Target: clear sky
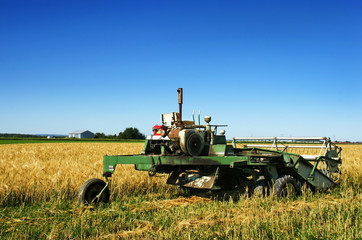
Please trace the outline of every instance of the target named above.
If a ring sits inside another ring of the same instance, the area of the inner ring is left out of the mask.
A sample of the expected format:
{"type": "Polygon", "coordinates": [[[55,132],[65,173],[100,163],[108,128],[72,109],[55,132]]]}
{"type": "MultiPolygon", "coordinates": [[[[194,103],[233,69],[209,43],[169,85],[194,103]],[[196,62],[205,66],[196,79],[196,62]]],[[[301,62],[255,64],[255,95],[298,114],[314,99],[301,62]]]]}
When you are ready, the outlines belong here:
{"type": "Polygon", "coordinates": [[[74,130],[87,130],[109,134],[116,134],[128,127],[136,127],[146,135],[150,134],[152,126],[160,122],[160,114],[178,110],[176,88],[184,87],[184,118],[192,119],[192,111],[201,109],[202,116],[211,115],[213,124],[227,124],[226,133],[229,139],[236,136],[328,136],[337,140],[362,141],[362,1],[331,0],[277,1],[212,1],[34,1],[0,0],[0,133],[41,133],[66,134],[74,130]]]}

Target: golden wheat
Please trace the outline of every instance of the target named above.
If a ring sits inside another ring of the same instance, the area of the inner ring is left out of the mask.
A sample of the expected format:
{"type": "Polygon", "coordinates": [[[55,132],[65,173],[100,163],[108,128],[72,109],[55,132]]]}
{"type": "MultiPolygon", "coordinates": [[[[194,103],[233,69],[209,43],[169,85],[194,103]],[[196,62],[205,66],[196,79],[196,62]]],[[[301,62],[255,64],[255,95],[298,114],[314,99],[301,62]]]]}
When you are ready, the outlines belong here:
{"type": "MultiPolygon", "coordinates": [[[[102,159],[103,155],[132,154],[139,154],[143,148],[143,143],[58,143],[56,144],[26,144],[0,145],[0,203],[10,198],[20,198],[21,201],[34,200],[43,200],[51,198],[55,196],[61,199],[72,197],[76,194],[83,182],[90,178],[102,178],[102,170],[103,172],[102,159]]],[[[125,186],[131,187],[135,187],[146,183],[151,184],[147,175],[143,172],[134,171],[133,166],[127,165],[119,165],[113,179],[115,188],[114,190],[123,191],[125,186]]],[[[161,180],[156,180],[153,184],[158,184],[161,180]]]]}
{"type": "Polygon", "coordinates": [[[355,239],[361,236],[361,208],[362,196],[361,191],[362,171],[361,155],[362,145],[343,145],[343,163],[341,185],[332,192],[313,195],[307,192],[297,199],[289,200],[270,198],[241,199],[237,202],[229,201],[212,201],[208,198],[192,196],[182,196],[172,188],[165,184],[165,178],[149,178],[147,173],[134,170],[133,166],[118,165],[112,180],[113,184],[111,192],[115,201],[105,208],[91,210],[74,204],[65,208],[58,206],[65,202],[76,202],[77,193],[83,182],[90,178],[102,178],[102,155],[139,154],[143,147],[142,143],[59,143],[48,144],[0,145],[0,204],[3,205],[0,221],[0,236],[7,238],[55,238],[64,239],[69,238],[120,239],[175,239],[196,238],[211,239],[215,238],[228,239],[355,239]],[[41,201],[45,204],[32,204],[28,207],[8,206],[8,204],[34,202],[41,201]]]}
{"type": "MultiPolygon", "coordinates": [[[[47,143],[45,144],[24,144],[0,145],[0,203],[12,199],[18,199],[19,201],[40,200],[47,200],[55,198],[63,199],[74,198],[83,182],[90,178],[102,178],[102,155],[139,154],[143,147],[143,143],[61,143],[51,144],[47,143]]],[[[132,165],[118,165],[112,180],[113,185],[112,192],[117,194],[129,191],[138,191],[159,186],[166,189],[165,178],[156,178],[150,179],[145,172],[135,171],[132,165]]],[[[343,150],[342,154],[343,160],[342,184],[346,189],[350,183],[358,183],[362,178],[362,163],[361,159],[362,151],[362,145],[343,145],[343,150]]]]}

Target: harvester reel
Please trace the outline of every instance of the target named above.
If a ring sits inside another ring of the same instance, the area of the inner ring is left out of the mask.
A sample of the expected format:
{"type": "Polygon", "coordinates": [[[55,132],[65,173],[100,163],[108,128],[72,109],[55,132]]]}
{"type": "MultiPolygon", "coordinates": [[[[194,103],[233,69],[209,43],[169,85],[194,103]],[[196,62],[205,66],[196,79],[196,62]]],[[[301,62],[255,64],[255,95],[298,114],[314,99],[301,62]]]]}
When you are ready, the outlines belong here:
{"type": "Polygon", "coordinates": [[[186,145],[187,154],[191,155],[192,156],[196,156],[200,155],[204,147],[204,140],[197,132],[190,134],[187,140],[186,145]]]}

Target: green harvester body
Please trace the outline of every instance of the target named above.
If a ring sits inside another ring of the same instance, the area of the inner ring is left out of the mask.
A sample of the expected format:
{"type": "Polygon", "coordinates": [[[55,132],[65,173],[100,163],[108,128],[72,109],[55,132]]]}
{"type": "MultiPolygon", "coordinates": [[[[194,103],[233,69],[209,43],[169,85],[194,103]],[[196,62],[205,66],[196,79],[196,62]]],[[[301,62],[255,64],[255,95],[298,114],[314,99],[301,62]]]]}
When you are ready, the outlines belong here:
{"type": "Polygon", "coordinates": [[[327,137],[263,137],[257,138],[253,137],[235,138],[231,141],[227,141],[224,130],[216,130],[227,125],[210,125],[211,117],[207,115],[204,119],[206,124],[200,126],[200,113],[198,125],[194,121],[182,121],[182,89],[178,88],[180,111],[161,115],[162,125],[156,125],[153,129],[153,135],[147,137],[143,152],[138,155],[127,155],[103,156],[103,174],[106,179],[107,183],[99,179],[90,179],[83,185],[79,194],[79,202],[84,203],[100,199],[102,193],[104,201],[109,199],[109,180],[119,164],[133,164],[136,170],[147,171],[150,177],[159,174],[168,174],[167,183],[178,186],[184,189],[232,190],[244,192],[250,195],[256,194],[263,195],[275,194],[279,197],[287,195],[289,191],[299,195],[303,186],[313,191],[318,190],[325,190],[336,185],[340,177],[341,157],[341,148],[336,146],[327,137]],[[306,152],[310,155],[303,155],[302,152],[306,152]]]}
{"type": "MultiPolygon", "coordinates": [[[[226,142],[225,136],[218,136],[219,139],[224,138],[220,143],[215,143],[205,144],[204,148],[208,154],[196,156],[178,155],[180,156],[167,155],[163,145],[160,145],[160,154],[145,153],[138,155],[103,156],[103,168],[104,176],[111,176],[114,172],[118,164],[134,164],[136,170],[144,171],[148,171],[151,177],[157,173],[170,174],[167,183],[186,187],[215,190],[230,189],[240,186],[240,182],[244,181],[244,186],[252,186],[262,175],[270,188],[278,178],[284,175],[288,175],[292,176],[300,182],[308,185],[314,189],[324,190],[331,187],[335,186],[338,179],[331,177],[335,175],[339,177],[341,160],[340,155],[341,149],[329,143],[330,149],[324,149],[329,146],[322,147],[327,154],[316,156],[312,159],[306,159],[301,155],[280,151],[251,147],[237,148],[226,142]],[[325,168],[318,168],[319,164],[325,168]]],[[[153,140],[146,140],[145,145],[145,150],[147,150],[149,145],[153,140]]],[[[323,141],[327,140],[323,137],[323,141]]]]}

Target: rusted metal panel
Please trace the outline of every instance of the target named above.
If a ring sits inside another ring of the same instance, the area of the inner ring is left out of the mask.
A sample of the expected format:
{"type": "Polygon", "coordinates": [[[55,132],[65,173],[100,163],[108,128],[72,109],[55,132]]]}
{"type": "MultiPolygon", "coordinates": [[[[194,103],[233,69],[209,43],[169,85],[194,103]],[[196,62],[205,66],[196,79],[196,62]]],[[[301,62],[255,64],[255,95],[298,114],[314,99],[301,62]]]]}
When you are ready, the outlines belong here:
{"type": "Polygon", "coordinates": [[[174,128],[176,129],[172,129],[168,134],[168,137],[171,139],[178,139],[179,137],[179,133],[181,129],[182,128],[174,128]]]}
{"type": "Polygon", "coordinates": [[[217,169],[215,169],[215,170],[208,173],[209,174],[204,175],[199,172],[195,171],[185,172],[173,172],[170,176],[167,181],[168,184],[177,185],[181,186],[186,187],[201,189],[212,189],[214,185],[216,177],[217,177],[217,169]]]}

